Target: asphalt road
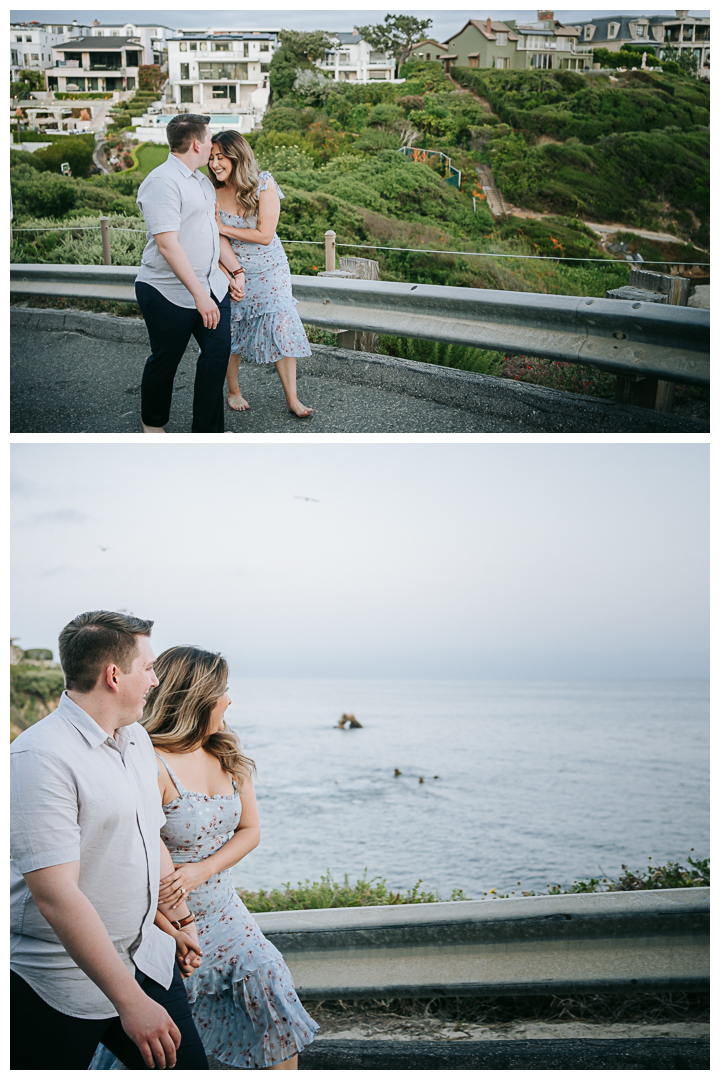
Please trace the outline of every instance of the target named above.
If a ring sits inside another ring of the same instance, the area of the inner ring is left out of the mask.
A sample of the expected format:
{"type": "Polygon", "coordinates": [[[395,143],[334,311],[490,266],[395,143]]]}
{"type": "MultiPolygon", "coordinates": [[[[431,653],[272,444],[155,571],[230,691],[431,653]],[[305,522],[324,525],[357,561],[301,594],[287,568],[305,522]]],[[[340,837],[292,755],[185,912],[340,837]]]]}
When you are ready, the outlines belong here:
{"type": "MultiPolygon", "coordinates": [[[[316,410],[308,421],[289,416],[280,383],[272,365],[244,364],[240,383],[252,409],[240,414],[226,407],[226,431],[234,433],[338,433],[613,432],[692,432],[706,430],[700,422],[520,383],[386,357],[314,345],[312,359],[299,362],[298,392],[302,401],[316,410]]],[[[11,431],[15,433],[139,433],[139,397],[142,369],[149,351],[142,321],[82,313],[11,308],[11,431]]],[[[168,433],[190,432],[193,381],[197,347],[192,339],[177,373],[168,433]]]]}

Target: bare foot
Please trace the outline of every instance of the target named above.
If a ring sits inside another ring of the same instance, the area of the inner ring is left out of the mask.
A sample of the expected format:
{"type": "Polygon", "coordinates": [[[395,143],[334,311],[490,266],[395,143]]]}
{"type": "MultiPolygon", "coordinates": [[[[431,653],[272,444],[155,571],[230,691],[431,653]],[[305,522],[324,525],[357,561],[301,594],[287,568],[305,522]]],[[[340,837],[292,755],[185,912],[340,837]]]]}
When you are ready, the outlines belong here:
{"type": "Polygon", "coordinates": [[[251,409],[249,404],[240,391],[236,393],[228,393],[227,402],[230,407],[236,411],[245,411],[251,409]]]}
{"type": "Polygon", "coordinates": [[[299,418],[307,418],[312,414],[313,410],[312,408],[304,406],[297,398],[294,403],[290,404],[288,401],[288,407],[289,411],[299,418]]]}
{"type": "Polygon", "coordinates": [[[164,428],[160,427],[154,427],[145,425],[141,420],[142,428],[144,433],[165,433],[164,428]]]}

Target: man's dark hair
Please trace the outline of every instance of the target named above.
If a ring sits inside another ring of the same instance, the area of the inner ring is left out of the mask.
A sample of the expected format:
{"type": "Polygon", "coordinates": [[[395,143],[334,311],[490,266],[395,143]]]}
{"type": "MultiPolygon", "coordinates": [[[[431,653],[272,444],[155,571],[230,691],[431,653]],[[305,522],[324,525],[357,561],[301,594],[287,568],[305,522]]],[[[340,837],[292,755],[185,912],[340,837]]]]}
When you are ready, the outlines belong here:
{"type": "Polygon", "coordinates": [[[129,615],[105,611],[95,611],[80,614],[64,627],[59,636],[59,657],[65,678],[65,687],[81,693],[88,693],[94,689],[101,674],[109,664],[114,663],[125,673],[129,673],[138,651],[137,635],[149,636],[154,622],[129,615]]]}
{"type": "Polygon", "coordinates": [[[206,128],[211,119],[209,115],[193,114],[180,114],[173,117],[167,125],[167,139],[172,152],[184,153],[189,150],[194,140],[204,141],[206,134],[206,128]]]}

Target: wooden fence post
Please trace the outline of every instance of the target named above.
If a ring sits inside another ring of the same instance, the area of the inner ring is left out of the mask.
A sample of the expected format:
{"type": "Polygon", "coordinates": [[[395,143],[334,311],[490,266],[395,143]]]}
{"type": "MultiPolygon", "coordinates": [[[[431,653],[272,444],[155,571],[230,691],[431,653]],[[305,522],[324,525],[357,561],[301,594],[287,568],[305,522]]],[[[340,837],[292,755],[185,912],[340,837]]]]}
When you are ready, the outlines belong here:
{"type": "Polygon", "coordinates": [[[109,232],[109,218],[103,215],[100,220],[103,254],[103,265],[109,265],[112,263],[109,232]]]}
{"type": "Polygon", "coordinates": [[[325,271],[335,271],[336,245],[336,233],[332,229],[325,232],[325,271]]]}

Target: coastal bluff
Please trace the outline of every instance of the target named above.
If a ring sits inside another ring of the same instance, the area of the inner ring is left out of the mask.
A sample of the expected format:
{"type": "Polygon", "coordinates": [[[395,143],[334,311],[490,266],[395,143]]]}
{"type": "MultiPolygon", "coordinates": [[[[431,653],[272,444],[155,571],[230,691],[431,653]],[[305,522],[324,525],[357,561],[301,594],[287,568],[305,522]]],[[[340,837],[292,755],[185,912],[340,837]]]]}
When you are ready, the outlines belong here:
{"type": "Polygon", "coordinates": [[[23,731],[54,710],[57,706],[64,687],[64,677],[59,663],[54,661],[52,651],[44,648],[23,650],[16,643],[16,639],[10,639],[10,738],[11,742],[23,731]]]}

